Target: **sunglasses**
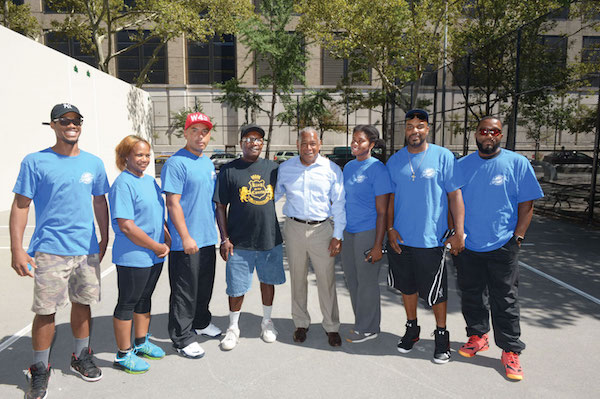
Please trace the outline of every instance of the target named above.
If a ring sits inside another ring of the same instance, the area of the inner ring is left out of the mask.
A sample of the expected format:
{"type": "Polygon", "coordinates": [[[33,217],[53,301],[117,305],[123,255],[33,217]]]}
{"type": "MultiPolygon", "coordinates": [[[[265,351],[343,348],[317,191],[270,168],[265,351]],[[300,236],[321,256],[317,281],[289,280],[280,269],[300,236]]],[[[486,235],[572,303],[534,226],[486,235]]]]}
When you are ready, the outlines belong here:
{"type": "Polygon", "coordinates": [[[248,137],[244,137],[246,138],[241,139],[241,141],[249,144],[252,143],[263,143],[263,138],[248,137]]]}
{"type": "Polygon", "coordinates": [[[409,120],[415,118],[415,117],[419,119],[419,120],[426,121],[428,120],[427,115],[424,114],[424,113],[417,111],[410,111],[412,112],[408,112],[405,116],[405,120],[409,120]]]}
{"type": "Polygon", "coordinates": [[[500,135],[503,132],[499,129],[492,129],[480,128],[478,131],[478,133],[482,136],[484,136],[491,135],[495,137],[500,135]]]}
{"type": "Polygon", "coordinates": [[[80,118],[71,119],[69,118],[61,117],[53,120],[54,122],[58,122],[61,126],[65,127],[70,125],[71,123],[75,126],[80,126],[83,122],[84,121],[80,118]]]}

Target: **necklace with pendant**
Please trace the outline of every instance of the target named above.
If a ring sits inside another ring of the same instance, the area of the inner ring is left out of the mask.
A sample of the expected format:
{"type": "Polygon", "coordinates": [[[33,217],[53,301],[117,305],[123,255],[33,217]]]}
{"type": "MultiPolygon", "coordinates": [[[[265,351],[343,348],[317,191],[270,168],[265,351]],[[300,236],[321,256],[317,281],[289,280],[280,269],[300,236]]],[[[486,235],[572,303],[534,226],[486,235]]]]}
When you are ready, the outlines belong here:
{"type": "MultiPolygon", "coordinates": [[[[411,172],[411,178],[414,182],[416,177],[415,170],[412,165],[410,157],[410,154],[407,150],[407,154],[410,168],[411,172]]],[[[426,149],[416,169],[417,171],[419,170],[422,163],[426,156],[428,149],[428,144],[426,148],[426,149]]]]}

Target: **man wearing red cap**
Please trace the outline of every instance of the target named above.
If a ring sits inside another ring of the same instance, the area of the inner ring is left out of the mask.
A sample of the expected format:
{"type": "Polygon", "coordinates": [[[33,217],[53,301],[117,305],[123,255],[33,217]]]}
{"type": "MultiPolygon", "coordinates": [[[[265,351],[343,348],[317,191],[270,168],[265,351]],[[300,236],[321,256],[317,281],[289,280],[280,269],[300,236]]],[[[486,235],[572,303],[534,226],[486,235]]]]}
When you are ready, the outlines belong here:
{"type": "Polygon", "coordinates": [[[169,258],[169,276],[171,289],[168,330],[175,349],[184,357],[193,358],[201,358],[205,353],[196,340],[196,334],[216,337],[221,335],[221,330],[211,323],[211,313],[209,307],[214,282],[216,257],[215,245],[218,241],[215,223],[215,209],[212,201],[216,177],[215,169],[209,157],[203,154],[210,140],[210,131],[213,125],[208,117],[201,113],[192,113],[187,116],[184,132],[186,145],[167,160],[161,172],[162,184],[162,191],[166,194],[168,214],[168,226],[172,239],[171,250],[169,258]]]}

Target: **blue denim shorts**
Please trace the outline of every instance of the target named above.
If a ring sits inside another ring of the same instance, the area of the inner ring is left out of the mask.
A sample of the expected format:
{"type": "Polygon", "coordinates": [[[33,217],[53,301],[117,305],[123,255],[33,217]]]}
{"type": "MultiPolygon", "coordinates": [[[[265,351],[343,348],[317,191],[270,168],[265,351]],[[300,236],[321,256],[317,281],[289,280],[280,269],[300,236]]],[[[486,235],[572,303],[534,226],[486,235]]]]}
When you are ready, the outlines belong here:
{"type": "Polygon", "coordinates": [[[255,267],[260,282],[272,285],[279,285],[285,283],[286,280],[283,265],[283,256],[282,243],[270,250],[258,251],[239,249],[234,248],[233,255],[229,255],[229,258],[226,264],[226,279],[227,287],[226,292],[229,297],[238,297],[243,295],[251,289],[253,274],[255,267]]]}

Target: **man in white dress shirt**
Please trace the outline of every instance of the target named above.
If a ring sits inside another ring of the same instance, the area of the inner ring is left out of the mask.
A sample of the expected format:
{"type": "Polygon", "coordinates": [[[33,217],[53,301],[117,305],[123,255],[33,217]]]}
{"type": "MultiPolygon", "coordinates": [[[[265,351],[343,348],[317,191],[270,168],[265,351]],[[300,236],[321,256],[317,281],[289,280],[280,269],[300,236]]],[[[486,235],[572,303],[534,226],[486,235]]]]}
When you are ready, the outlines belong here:
{"type": "Polygon", "coordinates": [[[287,199],[282,211],[286,216],[284,231],[290,274],[292,301],[292,316],[296,329],[293,336],[295,342],[304,342],[310,325],[310,316],[307,309],[307,291],[308,259],[310,258],[316,277],[320,306],[323,317],[322,323],[331,346],[341,346],[341,339],[339,333],[339,313],[336,290],[334,269],[335,257],[341,251],[343,232],[346,224],[345,207],[345,197],[342,171],[337,165],[319,154],[321,142],[315,128],[307,127],[300,131],[297,142],[299,155],[281,164],[275,192],[276,201],[285,195],[287,199]]]}

